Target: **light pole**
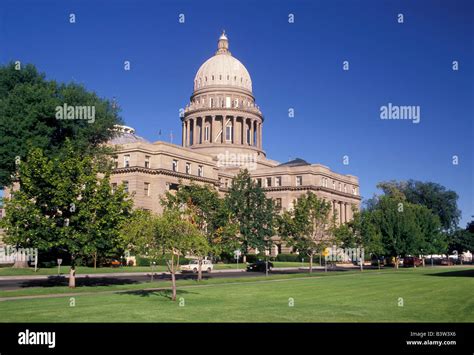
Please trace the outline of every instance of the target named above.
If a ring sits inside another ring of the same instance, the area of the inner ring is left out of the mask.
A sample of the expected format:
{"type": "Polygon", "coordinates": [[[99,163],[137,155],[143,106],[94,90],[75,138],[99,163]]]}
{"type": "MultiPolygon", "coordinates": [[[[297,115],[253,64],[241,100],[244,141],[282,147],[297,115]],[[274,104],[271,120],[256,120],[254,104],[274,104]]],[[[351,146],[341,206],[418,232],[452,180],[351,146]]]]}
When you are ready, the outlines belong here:
{"type": "Polygon", "coordinates": [[[62,259],[57,258],[59,259],[57,259],[58,267],[58,275],[60,275],[60,267],[62,263],[62,259]]]}
{"type": "Polygon", "coordinates": [[[156,265],[156,263],[154,260],[151,264],[152,273],[151,274],[151,282],[155,281],[154,280],[154,273],[156,265]]]}

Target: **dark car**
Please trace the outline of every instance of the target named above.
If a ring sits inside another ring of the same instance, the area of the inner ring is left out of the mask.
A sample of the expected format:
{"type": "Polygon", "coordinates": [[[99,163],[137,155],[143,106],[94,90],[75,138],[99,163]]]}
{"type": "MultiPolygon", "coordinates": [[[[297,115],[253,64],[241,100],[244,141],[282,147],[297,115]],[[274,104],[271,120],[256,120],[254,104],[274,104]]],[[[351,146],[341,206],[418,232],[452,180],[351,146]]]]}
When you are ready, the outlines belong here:
{"type": "Polygon", "coordinates": [[[406,267],[412,267],[417,266],[415,267],[422,265],[423,263],[422,259],[421,259],[417,257],[405,257],[403,261],[403,266],[406,267]]]}
{"type": "Polygon", "coordinates": [[[382,267],[386,264],[385,257],[383,256],[379,257],[372,257],[371,262],[371,266],[375,266],[378,267],[378,266],[382,267]]]}
{"type": "MultiPolygon", "coordinates": [[[[266,266],[267,262],[262,260],[260,260],[256,262],[248,265],[247,267],[247,271],[264,272],[266,271],[266,266]]],[[[268,271],[272,271],[271,270],[273,267],[273,263],[269,262],[268,263],[268,271]]]]}

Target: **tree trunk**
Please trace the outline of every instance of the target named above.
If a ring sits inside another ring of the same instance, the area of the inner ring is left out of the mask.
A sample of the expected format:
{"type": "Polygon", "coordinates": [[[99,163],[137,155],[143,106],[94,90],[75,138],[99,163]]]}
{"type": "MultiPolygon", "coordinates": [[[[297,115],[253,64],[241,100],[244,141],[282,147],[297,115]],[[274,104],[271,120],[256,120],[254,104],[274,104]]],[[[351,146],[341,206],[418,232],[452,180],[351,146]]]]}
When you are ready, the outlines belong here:
{"type": "Polygon", "coordinates": [[[243,255],[242,263],[243,262],[245,265],[246,261],[246,255],[243,255]]]}
{"type": "Polygon", "coordinates": [[[97,253],[94,253],[94,269],[98,268],[97,267],[97,253]]]}
{"type": "Polygon", "coordinates": [[[198,261],[198,275],[197,280],[200,281],[202,280],[202,258],[199,258],[198,261]]]}
{"type": "Polygon", "coordinates": [[[395,268],[398,269],[399,268],[398,257],[399,256],[395,257],[395,268]]]}
{"type": "Polygon", "coordinates": [[[74,288],[76,287],[75,272],[76,274],[75,266],[71,265],[70,271],[69,274],[69,288],[74,288]]]}
{"type": "Polygon", "coordinates": [[[19,269],[28,268],[29,266],[27,261],[24,261],[16,260],[13,266],[13,268],[21,268],[19,269]]]}
{"type": "Polygon", "coordinates": [[[309,273],[312,273],[313,271],[313,254],[309,255],[309,273]]]}
{"type": "MultiPolygon", "coordinates": [[[[175,267],[174,264],[174,254],[172,254],[171,265],[170,271],[171,275],[172,285],[172,301],[176,301],[177,292],[176,287],[175,267]]],[[[179,261],[178,262],[179,264],[179,261]]]]}

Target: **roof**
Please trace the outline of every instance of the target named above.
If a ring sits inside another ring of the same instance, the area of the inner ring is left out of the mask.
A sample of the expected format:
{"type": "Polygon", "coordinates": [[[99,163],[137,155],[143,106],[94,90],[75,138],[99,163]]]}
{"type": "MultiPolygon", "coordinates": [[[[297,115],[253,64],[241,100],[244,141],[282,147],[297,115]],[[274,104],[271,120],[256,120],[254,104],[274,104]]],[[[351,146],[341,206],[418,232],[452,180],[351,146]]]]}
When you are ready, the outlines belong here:
{"type": "Polygon", "coordinates": [[[125,144],[142,142],[143,143],[150,143],[149,141],[144,138],[139,136],[134,133],[126,132],[119,132],[116,136],[109,141],[109,143],[116,145],[120,145],[125,144]]]}
{"type": "Polygon", "coordinates": [[[298,166],[306,166],[311,165],[311,164],[304,160],[300,158],[297,158],[290,161],[283,163],[277,166],[287,166],[291,167],[298,166]]]}

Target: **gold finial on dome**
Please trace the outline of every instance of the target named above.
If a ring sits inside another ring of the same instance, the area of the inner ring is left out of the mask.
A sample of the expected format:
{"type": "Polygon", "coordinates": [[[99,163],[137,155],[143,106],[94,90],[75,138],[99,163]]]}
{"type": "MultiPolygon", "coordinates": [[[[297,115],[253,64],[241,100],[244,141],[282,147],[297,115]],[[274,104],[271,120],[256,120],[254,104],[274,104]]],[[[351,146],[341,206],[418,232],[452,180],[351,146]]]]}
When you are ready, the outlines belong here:
{"type": "Polygon", "coordinates": [[[226,35],[225,30],[223,30],[222,34],[219,38],[218,43],[218,50],[216,51],[216,55],[219,54],[226,54],[230,55],[231,54],[229,50],[228,51],[229,45],[228,39],[226,35]]]}

